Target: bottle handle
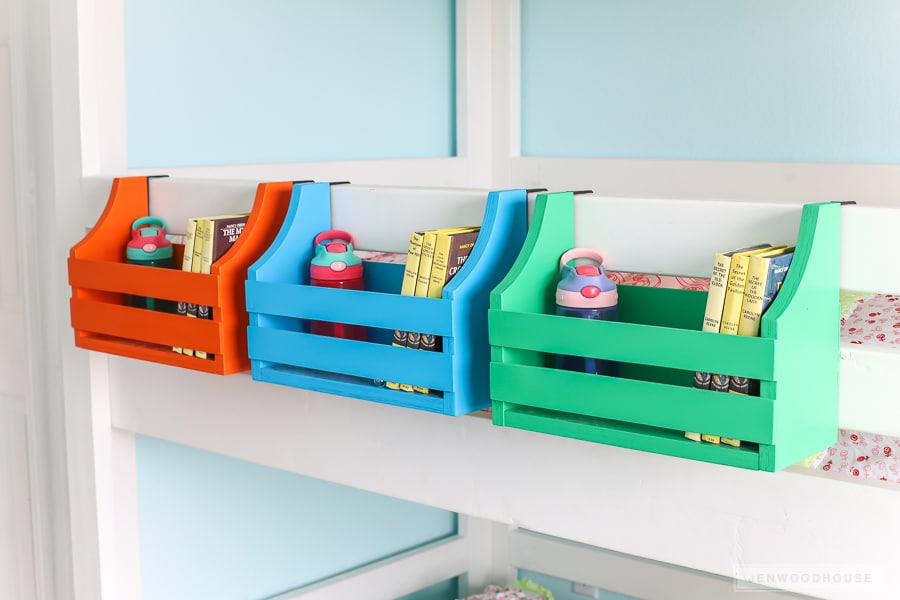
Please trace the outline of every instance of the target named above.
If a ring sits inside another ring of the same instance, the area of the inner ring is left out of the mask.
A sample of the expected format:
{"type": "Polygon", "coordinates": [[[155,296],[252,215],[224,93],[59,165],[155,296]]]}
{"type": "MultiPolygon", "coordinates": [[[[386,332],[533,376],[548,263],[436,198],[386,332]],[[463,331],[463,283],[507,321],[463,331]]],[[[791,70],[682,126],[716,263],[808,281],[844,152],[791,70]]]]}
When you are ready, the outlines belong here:
{"type": "Polygon", "coordinates": [[[136,219],[133,223],[131,227],[132,231],[145,226],[149,225],[153,225],[158,226],[159,230],[165,231],[166,227],[165,222],[161,218],[154,216],[147,216],[136,219]]]}
{"type": "Polygon", "coordinates": [[[603,267],[603,256],[596,250],[589,248],[574,248],[567,251],[561,256],[559,266],[561,271],[567,264],[571,260],[579,258],[585,258],[596,262],[598,267],[600,267],[602,271],[606,271],[603,267]]]}
{"type": "Polygon", "coordinates": [[[314,246],[317,246],[324,241],[329,240],[339,240],[347,242],[350,245],[352,245],[352,237],[348,232],[341,230],[328,230],[320,233],[314,238],[314,246]]]}

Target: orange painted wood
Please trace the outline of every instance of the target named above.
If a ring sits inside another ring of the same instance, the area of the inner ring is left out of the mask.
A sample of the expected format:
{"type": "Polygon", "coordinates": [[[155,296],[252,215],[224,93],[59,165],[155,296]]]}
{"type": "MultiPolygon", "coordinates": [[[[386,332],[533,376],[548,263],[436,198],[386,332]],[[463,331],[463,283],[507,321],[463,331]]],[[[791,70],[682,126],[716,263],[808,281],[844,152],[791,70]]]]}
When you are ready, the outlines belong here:
{"type": "MultiPolygon", "coordinates": [[[[105,209],[90,232],[71,248],[68,263],[69,282],[72,289],[70,306],[76,346],[87,349],[223,375],[249,370],[250,362],[247,353],[247,316],[244,286],[248,268],[266,249],[277,233],[286,214],[292,189],[292,182],[260,183],[245,230],[231,249],[212,266],[210,274],[187,273],[177,269],[153,268],[125,263],[124,254],[133,221],[149,214],[148,177],[125,177],[114,180],[105,209]],[[137,295],[209,305],[212,310],[212,320],[198,319],[127,306],[127,295],[137,295]],[[173,352],[172,345],[204,350],[214,358],[204,359],[173,352]]],[[[184,250],[182,245],[175,245],[176,265],[184,250]]]]}

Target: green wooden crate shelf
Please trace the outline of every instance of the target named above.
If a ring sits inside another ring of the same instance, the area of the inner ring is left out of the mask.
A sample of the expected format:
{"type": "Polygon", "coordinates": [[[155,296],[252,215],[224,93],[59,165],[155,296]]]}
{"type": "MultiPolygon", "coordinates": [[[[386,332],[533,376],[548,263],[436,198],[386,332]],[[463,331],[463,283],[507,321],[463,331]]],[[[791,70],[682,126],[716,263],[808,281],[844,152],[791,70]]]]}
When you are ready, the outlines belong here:
{"type": "MultiPolygon", "coordinates": [[[[744,219],[743,212],[753,213],[742,225],[746,239],[759,242],[770,235],[768,206],[774,216],[795,215],[794,239],[771,241],[798,245],[791,268],[778,296],[762,318],[760,337],[742,337],[700,331],[707,295],[704,291],[619,285],[620,322],[594,321],[553,315],[559,256],[580,243],[575,230],[594,231],[596,222],[615,220],[623,200],[576,196],[570,192],[538,195],[527,239],[513,268],[492,293],[488,330],[492,349],[491,390],[494,424],[743,468],[773,471],[791,465],[832,444],[837,436],[839,348],[838,292],[840,256],[840,203],[826,203],[789,206],[733,204],[736,219],[744,219]],[[761,380],[760,397],[742,396],[692,388],[694,371],[740,375],[761,380]],[[614,377],[552,369],[554,354],[598,357],[619,362],[620,372],[614,377]],[[688,430],[742,439],[741,448],[692,441],[683,435],[688,430]]],[[[686,203],[684,221],[693,223],[703,204],[686,203]]],[[[672,237],[693,235],[689,227],[673,227],[672,237]]],[[[662,244],[659,239],[642,240],[635,234],[635,245],[662,244]]],[[[692,260],[712,265],[713,251],[692,260]]],[[[603,239],[592,244],[604,254],[603,239]]],[[[608,262],[608,269],[630,270],[608,262]]]]}

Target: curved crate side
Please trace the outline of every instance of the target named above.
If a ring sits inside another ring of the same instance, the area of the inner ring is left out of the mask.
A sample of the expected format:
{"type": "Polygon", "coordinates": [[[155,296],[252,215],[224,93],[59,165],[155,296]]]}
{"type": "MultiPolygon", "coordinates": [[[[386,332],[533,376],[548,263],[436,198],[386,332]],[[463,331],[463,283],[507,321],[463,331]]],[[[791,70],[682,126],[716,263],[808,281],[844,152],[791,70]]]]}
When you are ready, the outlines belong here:
{"type": "Polygon", "coordinates": [[[777,296],[761,320],[761,337],[775,339],[774,380],[761,382],[762,393],[776,398],[773,447],[761,449],[761,469],[778,470],[805,458],[818,449],[826,448],[837,440],[840,355],[839,302],[841,205],[837,203],[806,204],[803,209],[796,251],[786,278],[777,296]]]}
{"type": "Polygon", "coordinates": [[[95,224],[85,236],[70,249],[70,257],[78,259],[111,260],[123,256],[123,249],[130,238],[129,234],[132,223],[137,219],[149,215],[148,176],[137,176],[114,179],[108,199],[103,211],[95,224]]]}
{"type": "Polygon", "coordinates": [[[488,313],[491,292],[505,275],[518,256],[527,233],[527,194],[524,189],[493,192],[489,194],[481,230],[472,252],[460,271],[443,290],[443,298],[449,300],[452,313],[452,338],[444,340],[444,352],[453,355],[453,379],[457,384],[454,392],[459,412],[466,413],[490,407],[490,369],[491,349],[488,339],[488,313]],[[457,347],[465,350],[457,352],[457,347]]]}
{"type": "Polygon", "coordinates": [[[536,198],[530,226],[518,256],[506,275],[491,293],[491,309],[497,309],[538,313],[544,313],[552,304],[558,271],[557,262],[563,253],[574,246],[574,195],[571,191],[557,193],[539,194],[536,198]],[[545,290],[543,294],[535,294],[535,289],[545,290]]]}
{"type": "MultiPolygon", "coordinates": [[[[308,274],[300,265],[308,264],[312,250],[310,242],[315,233],[309,234],[310,230],[321,231],[330,227],[330,183],[294,183],[285,216],[273,241],[256,262],[248,268],[245,290],[248,299],[249,327],[272,327],[284,330],[295,331],[303,330],[304,323],[296,319],[280,317],[250,307],[249,297],[256,295],[256,282],[266,282],[295,285],[308,282],[308,274]]],[[[280,296],[276,296],[271,299],[277,303],[280,296]]]]}

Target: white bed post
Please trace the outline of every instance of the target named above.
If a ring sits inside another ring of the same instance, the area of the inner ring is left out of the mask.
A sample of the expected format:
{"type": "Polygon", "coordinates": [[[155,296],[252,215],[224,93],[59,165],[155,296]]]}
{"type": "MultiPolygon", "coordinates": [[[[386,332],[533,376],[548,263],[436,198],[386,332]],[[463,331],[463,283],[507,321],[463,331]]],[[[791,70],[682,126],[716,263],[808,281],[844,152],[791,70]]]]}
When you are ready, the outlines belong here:
{"type": "Polygon", "coordinates": [[[465,539],[469,556],[467,572],[459,578],[459,596],[463,596],[479,593],[489,584],[503,584],[512,581],[515,577],[510,578],[507,539],[511,527],[485,519],[459,515],[459,534],[465,539]]]}

